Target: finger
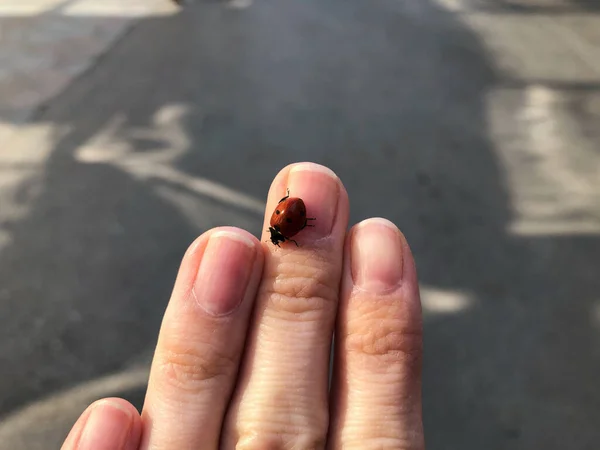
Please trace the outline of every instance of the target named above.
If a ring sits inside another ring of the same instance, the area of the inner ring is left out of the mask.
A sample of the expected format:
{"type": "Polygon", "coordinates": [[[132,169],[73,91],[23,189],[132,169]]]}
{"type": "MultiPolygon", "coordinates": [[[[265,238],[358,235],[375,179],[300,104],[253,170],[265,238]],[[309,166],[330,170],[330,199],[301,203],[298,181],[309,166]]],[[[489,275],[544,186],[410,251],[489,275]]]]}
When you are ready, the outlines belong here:
{"type": "Polygon", "coordinates": [[[263,255],[261,246],[257,239],[245,231],[234,228],[217,228],[206,233],[196,240],[184,257],[171,299],[165,313],[152,365],[148,389],[142,415],[144,430],[141,449],[181,449],[192,448],[217,449],[224,414],[236,377],[246,334],[247,326],[262,271],[263,255]]]}
{"type": "Polygon", "coordinates": [[[423,450],[424,446],[421,412],[422,323],[416,271],[409,247],[400,231],[390,222],[384,219],[369,219],[352,228],[347,240],[342,288],[335,338],[335,365],[332,392],[332,412],[329,449],[383,449],[423,450]]]}
{"type": "MultiPolygon", "coordinates": [[[[266,230],[272,212],[289,187],[291,197],[301,197],[306,205],[308,217],[315,217],[314,228],[306,228],[295,236],[299,246],[289,242],[281,243],[281,249],[267,242],[264,276],[260,288],[244,364],[234,402],[229,414],[223,440],[225,449],[252,449],[323,448],[326,439],[328,419],[327,393],[330,346],[337,305],[339,284],[341,273],[343,244],[348,218],[348,201],[346,192],[337,176],[325,167],[309,163],[289,165],[276,176],[269,193],[265,222],[266,230]]],[[[269,234],[264,232],[263,241],[268,240],[269,234]]]]}
{"type": "Polygon", "coordinates": [[[141,433],[141,420],[138,412],[133,405],[123,399],[113,398],[96,401],[84,411],[70,432],[61,449],[66,450],[137,450],[141,433]]]}

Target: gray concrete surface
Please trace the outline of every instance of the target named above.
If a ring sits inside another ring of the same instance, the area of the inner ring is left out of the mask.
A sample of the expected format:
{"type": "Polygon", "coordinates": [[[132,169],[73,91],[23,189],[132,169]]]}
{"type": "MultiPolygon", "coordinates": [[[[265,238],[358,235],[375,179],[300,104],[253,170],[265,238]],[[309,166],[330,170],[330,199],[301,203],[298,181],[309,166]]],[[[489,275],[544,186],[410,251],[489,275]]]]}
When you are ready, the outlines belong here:
{"type": "MultiPolygon", "coordinates": [[[[312,160],[331,166],[348,186],[354,222],[373,215],[390,217],[403,229],[414,250],[422,285],[426,332],[424,399],[426,433],[429,450],[598,449],[600,439],[600,9],[597,2],[333,0],[260,0],[234,3],[199,2],[172,16],[143,18],[89,70],[16,132],[0,151],[0,449],[56,449],[76,416],[93,398],[119,394],[141,405],[148,362],[180,257],[193,237],[212,226],[230,224],[260,232],[262,202],[274,173],[290,161],[312,160]]],[[[6,114],[0,120],[8,127],[12,119],[6,114]]],[[[87,18],[73,15],[74,26],[87,18]]]]}

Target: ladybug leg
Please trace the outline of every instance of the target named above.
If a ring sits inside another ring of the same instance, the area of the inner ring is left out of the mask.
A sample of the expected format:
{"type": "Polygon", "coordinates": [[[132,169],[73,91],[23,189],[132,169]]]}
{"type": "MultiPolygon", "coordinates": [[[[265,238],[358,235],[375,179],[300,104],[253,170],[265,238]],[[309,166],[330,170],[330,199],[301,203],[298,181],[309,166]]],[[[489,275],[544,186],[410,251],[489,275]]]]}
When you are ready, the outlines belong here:
{"type": "Polygon", "coordinates": [[[278,203],[280,203],[284,201],[289,198],[290,194],[289,192],[289,188],[287,188],[287,195],[281,199],[278,203]]]}
{"type": "Polygon", "coordinates": [[[298,243],[294,240],[293,239],[289,239],[288,237],[287,241],[288,240],[295,243],[296,246],[299,247],[298,243]]]}
{"type": "Polygon", "coordinates": [[[315,227],[315,225],[308,224],[308,221],[311,220],[316,220],[316,218],[307,218],[303,227],[303,228],[306,227],[315,227]]]}

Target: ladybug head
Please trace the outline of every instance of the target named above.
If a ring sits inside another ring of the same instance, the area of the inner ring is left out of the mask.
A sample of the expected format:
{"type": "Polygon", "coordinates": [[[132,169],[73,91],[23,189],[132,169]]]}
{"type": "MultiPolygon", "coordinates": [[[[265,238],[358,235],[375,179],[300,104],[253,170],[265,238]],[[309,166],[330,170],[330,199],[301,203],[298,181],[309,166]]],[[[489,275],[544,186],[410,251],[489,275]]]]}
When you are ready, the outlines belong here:
{"type": "Polygon", "coordinates": [[[275,245],[279,246],[279,242],[284,242],[286,239],[281,233],[280,231],[273,227],[269,227],[270,237],[271,242],[275,245]]]}

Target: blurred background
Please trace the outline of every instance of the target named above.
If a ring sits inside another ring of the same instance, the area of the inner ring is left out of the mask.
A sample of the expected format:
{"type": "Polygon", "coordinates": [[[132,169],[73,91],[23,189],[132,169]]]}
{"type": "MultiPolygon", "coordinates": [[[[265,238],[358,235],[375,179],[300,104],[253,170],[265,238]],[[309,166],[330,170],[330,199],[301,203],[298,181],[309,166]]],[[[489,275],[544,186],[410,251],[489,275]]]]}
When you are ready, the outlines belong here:
{"type": "Polygon", "coordinates": [[[265,196],[272,177],[287,163],[307,160],[325,164],[337,172],[350,192],[352,224],[370,216],[385,216],[400,225],[412,246],[420,274],[425,320],[424,412],[428,450],[599,449],[600,441],[600,1],[573,0],[190,0],[182,10],[167,0],[0,0],[0,450],[56,449],[81,411],[93,400],[108,395],[123,396],[141,407],[149,362],[179,261],[188,244],[203,231],[218,225],[236,225],[260,234],[265,196]]]}

